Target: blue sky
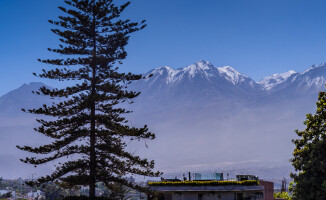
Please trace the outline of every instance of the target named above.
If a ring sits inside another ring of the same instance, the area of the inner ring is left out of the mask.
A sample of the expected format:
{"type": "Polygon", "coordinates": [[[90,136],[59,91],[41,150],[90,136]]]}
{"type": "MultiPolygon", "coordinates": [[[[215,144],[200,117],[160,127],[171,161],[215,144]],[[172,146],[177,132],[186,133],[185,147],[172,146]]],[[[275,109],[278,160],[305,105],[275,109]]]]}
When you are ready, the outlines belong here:
{"type": "MultiPolygon", "coordinates": [[[[186,0],[134,0],[123,16],[135,20],[146,19],[148,25],[146,29],[132,35],[129,45],[127,46],[128,56],[120,70],[138,73],[146,72],[152,68],[165,65],[175,68],[184,67],[200,60],[208,60],[216,66],[222,66],[229,65],[257,81],[270,74],[283,72],[292,69],[300,72],[314,64],[319,64],[326,61],[326,1],[321,0],[186,0]]],[[[50,67],[37,63],[36,58],[45,58],[55,56],[47,52],[46,48],[58,46],[57,38],[50,31],[51,26],[46,20],[55,19],[61,14],[56,6],[65,4],[60,0],[0,0],[0,36],[1,40],[0,55],[0,95],[31,81],[42,81],[56,87],[57,83],[32,77],[32,72],[40,72],[42,68],[50,67]]]]}

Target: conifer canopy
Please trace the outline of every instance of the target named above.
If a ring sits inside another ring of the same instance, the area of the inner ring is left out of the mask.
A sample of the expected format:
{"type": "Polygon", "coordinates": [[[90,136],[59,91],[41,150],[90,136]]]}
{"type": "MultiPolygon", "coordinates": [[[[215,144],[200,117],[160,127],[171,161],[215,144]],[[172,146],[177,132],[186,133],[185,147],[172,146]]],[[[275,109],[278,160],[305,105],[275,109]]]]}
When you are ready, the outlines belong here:
{"type": "Polygon", "coordinates": [[[56,59],[39,59],[40,63],[48,64],[52,67],[35,76],[61,81],[69,81],[71,86],[60,89],[51,89],[43,87],[35,93],[42,95],[46,95],[57,100],[51,105],[44,105],[40,108],[23,110],[27,112],[51,117],[51,120],[39,119],[40,126],[34,130],[54,140],[52,143],[37,147],[23,146],[17,146],[21,150],[37,154],[35,157],[27,157],[21,161],[37,166],[53,161],[59,162],[55,171],[51,174],[40,178],[29,184],[40,185],[49,181],[56,181],[67,187],[82,185],[90,187],[90,200],[95,198],[95,184],[102,181],[108,188],[117,183],[141,190],[145,189],[123,178],[128,174],[134,174],[148,176],[158,176],[161,172],[153,172],[154,162],[135,155],[125,150],[127,139],[154,139],[155,135],[149,131],[146,125],[140,128],[130,126],[124,115],[130,112],[119,105],[124,102],[129,103],[140,93],[127,90],[126,86],[132,81],[142,78],[141,76],[130,73],[120,73],[117,68],[127,56],[125,48],[128,42],[131,33],[139,31],[145,27],[145,20],[139,23],[121,19],[120,15],[129,4],[129,2],[119,5],[114,4],[113,0],[65,0],[66,7],[58,7],[65,14],[55,21],[49,20],[56,28],[50,30],[59,37],[60,43],[58,48],[49,48],[48,51],[61,55],[56,59]]]}
{"type": "Polygon", "coordinates": [[[317,103],[317,109],[315,115],[309,114],[306,115],[306,120],[304,123],[306,127],[305,130],[301,131],[296,130],[296,134],[298,135],[298,139],[293,140],[295,147],[291,161],[297,173],[292,173],[291,176],[295,182],[292,186],[293,194],[293,199],[304,200],[326,199],[326,92],[320,92],[317,103]]]}

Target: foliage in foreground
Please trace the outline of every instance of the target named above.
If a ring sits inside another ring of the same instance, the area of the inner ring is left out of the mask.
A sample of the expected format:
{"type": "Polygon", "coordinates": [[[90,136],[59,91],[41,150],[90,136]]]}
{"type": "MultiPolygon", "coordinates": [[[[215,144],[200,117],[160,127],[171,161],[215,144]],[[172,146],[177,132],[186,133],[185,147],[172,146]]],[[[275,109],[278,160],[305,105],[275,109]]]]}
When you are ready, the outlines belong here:
{"type": "Polygon", "coordinates": [[[306,119],[304,123],[306,126],[305,130],[301,131],[295,131],[299,138],[293,141],[295,148],[293,153],[292,164],[294,166],[296,173],[291,173],[291,177],[295,180],[292,188],[293,194],[293,199],[302,200],[307,200],[326,199],[326,129],[326,92],[320,92],[316,103],[317,107],[315,115],[309,114],[306,115],[306,119]]]}
{"type": "Polygon", "coordinates": [[[39,119],[40,126],[34,130],[52,139],[52,143],[38,147],[24,146],[18,146],[22,151],[38,154],[21,160],[24,162],[36,166],[56,161],[56,169],[52,174],[37,179],[29,184],[38,186],[50,181],[60,182],[66,189],[78,185],[89,186],[89,194],[91,198],[95,197],[96,182],[103,182],[109,189],[115,183],[121,184],[137,190],[147,190],[123,178],[124,176],[135,174],[147,176],[159,176],[161,172],[153,172],[154,162],[140,157],[126,150],[128,140],[139,140],[154,139],[155,135],[149,131],[146,125],[140,128],[132,127],[124,115],[131,112],[120,107],[122,103],[131,103],[133,98],[137,97],[140,93],[128,90],[127,85],[132,81],[140,79],[141,75],[128,74],[119,72],[118,67],[127,56],[125,47],[128,43],[131,33],[139,31],[145,27],[144,21],[140,23],[134,22],[120,17],[130,2],[124,2],[119,5],[115,5],[112,0],[65,0],[66,7],[58,7],[65,14],[56,21],[48,21],[57,28],[51,30],[58,36],[60,43],[58,48],[48,48],[50,52],[59,54],[59,58],[39,59],[40,62],[54,67],[44,71],[38,77],[62,81],[70,81],[70,86],[60,89],[51,89],[43,87],[35,93],[45,95],[57,100],[52,104],[36,109],[30,109],[24,111],[49,117],[45,119],[39,119]]]}
{"type": "Polygon", "coordinates": [[[292,199],[289,193],[285,192],[277,192],[279,193],[274,193],[274,198],[282,198],[286,200],[292,200],[292,199]]]}
{"type": "Polygon", "coordinates": [[[96,200],[114,200],[114,199],[106,197],[96,197],[92,199],[90,198],[86,196],[69,196],[71,197],[66,197],[61,200],[93,200],[93,199],[96,200]]]}
{"type": "Polygon", "coordinates": [[[12,196],[11,192],[8,192],[8,193],[1,195],[0,194],[0,199],[5,199],[13,197],[12,196]]]}
{"type": "Polygon", "coordinates": [[[248,186],[255,186],[259,185],[259,181],[255,180],[246,180],[244,181],[177,181],[173,182],[173,181],[152,182],[148,182],[148,185],[151,186],[227,186],[231,185],[248,186]]]}

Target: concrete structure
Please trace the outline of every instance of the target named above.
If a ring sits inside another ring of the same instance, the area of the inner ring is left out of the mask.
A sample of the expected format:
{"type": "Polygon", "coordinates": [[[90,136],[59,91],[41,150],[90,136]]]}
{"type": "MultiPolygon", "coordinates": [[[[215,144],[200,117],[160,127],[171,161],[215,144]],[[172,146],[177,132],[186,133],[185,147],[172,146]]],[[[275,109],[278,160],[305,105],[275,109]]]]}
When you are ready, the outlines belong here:
{"type": "Polygon", "coordinates": [[[264,200],[274,200],[274,184],[275,183],[271,182],[261,180],[259,181],[260,185],[264,187],[264,200]]]}
{"type": "Polygon", "coordinates": [[[189,179],[187,180],[184,174],[184,181],[177,179],[161,179],[161,182],[150,182],[149,185],[150,189],[154,192],[153,196],[148,195],[148,200],[152,200],[156,199],[161,200],[274,200],[273,196],[274,190],[274,184],[271,182],[260,180],[257,176],[251,175],[237,175],[235,179],[223,181],[223,173],[215,173],[208,175],[203,175],[195,172],[192,177],[189,171],[189,179]]]}
{"type": "MultiPolygon", "coordinates": [[[[160,200],[249,200],[253,199],[258,200],[264,200],[264,187],[259,185],[260,186],[233,186],[228,186],[151,186],[150,189],[154,191],[158,192],[157,198],[160,200]]],[[[148,200],[154,199],[156,197],[150,196],[148,200]]]]}
{"type": "MultiPolygon", "coordinates": [[[[209,185],[212,182],[207,182],[204,180],[201,181],[203,185],[186,185],[179,180],[175,179],[170,179],[169,181],[163,179],[162,183],[156,184],[156,185],[152,183],[149,188],[156,193],[152,196],[148,196],[148,200],[152,200],[156,199],[161,200],[274,200],[273,196],[274,192],[274,183],[266,181],[260,180],[258,185],[245,185],[235,184],[230,181],[230,185],[217,186],[209,185]]],[[[246,176],[241,176],[237,181],[241,180],[246,176]]]]}

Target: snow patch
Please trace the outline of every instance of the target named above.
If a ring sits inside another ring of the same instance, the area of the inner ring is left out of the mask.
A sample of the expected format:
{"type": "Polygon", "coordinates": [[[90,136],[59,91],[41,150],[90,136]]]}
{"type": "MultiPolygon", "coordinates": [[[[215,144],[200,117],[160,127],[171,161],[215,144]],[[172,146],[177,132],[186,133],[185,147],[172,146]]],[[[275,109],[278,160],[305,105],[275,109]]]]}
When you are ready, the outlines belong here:
{"type": "Polygon", "coordinates": [[[153,77],[145,81],[151,81],[151,84],[158,80],[162,80],[167,84],[172,84],[176,82],[180,81],[187,77],[187,78],[191,79],[197,76],[201,77],[211,82],[216,80],[216,76],[218,79],[222,78],[234,85],[243,84],[247,85],[252,88],[255,87],[256,84],[252,79],[247,76],[242,74],[233,68],[229,66],[220,67],[216,67],[212,64],[210,62],[202,60],[198,62],[188,66],[184,68],[177,69],[175,70],[171,68],[166,66],[154,69],[147,74],[153,74],[153,77]]]}
{"type": "MultiPolygon", "coordinates": [[[[239,83],[243,82],[250,77],[244,75],[237,71],[233,68],[229,66],[223,66],[225,67],[221,67],[217,68],[221,74],[224,74],[226,79],[233,83],[235,85],[239,83]]],[[[254,84],[252,80],[252,85],[254,84]]]]}
{"type": "Polygon", "coordinates": [[[294,74],[298,73],[297,72],[293,70],[290,70],[290,71],[278,74],[274,74],[270,76],[268,76],[262,79],[258,84],[262,86],[264,90],[269,90],[278,85],[284,82],[290,77],[294,74]]]}
{"type": "Polygon", "coordinates": [[[189,77],[192,78],[199,72],[199,73],[201,72],[205,72],[205,71],[210,69],[214,67],[211,63],[207,61],[202,61],[202,60],[198,62],[188,66],[185,68],[180,70],[182,71],[189,74],[189,77]]]}

